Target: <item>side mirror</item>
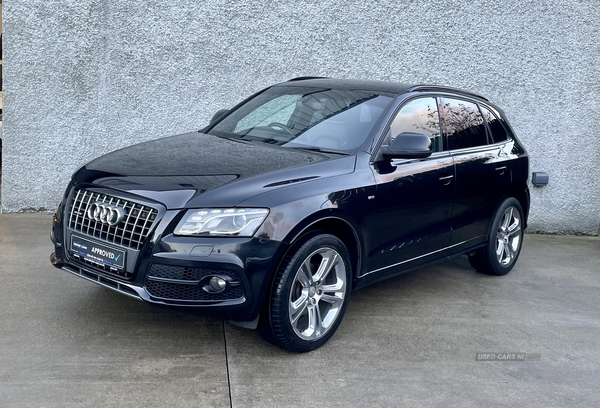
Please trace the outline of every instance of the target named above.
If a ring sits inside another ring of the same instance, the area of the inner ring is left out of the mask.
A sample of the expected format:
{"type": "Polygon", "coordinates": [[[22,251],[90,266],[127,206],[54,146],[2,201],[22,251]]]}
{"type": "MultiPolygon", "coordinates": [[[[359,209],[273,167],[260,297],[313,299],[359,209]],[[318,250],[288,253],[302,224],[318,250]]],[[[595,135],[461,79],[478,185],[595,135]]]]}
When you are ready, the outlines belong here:
{"type": "Polygon", "coordinates": [[[385,159],[404,158],[408,159],[413,158],[424,158],[429,157],[432,153],[432,146],[431,139],[424,134],[409,132],[404,132],[399,134],[389,146],[382,146],[381,150],[381,154],[385,159]]]}
{"type": "Polygon", "coordinates": [[[222,117],[230,111],[227,109],[220,109],[222,110],[218,110],[213,116],[210,121],[210,125],[214,124],[217,121],[222,117]]]}

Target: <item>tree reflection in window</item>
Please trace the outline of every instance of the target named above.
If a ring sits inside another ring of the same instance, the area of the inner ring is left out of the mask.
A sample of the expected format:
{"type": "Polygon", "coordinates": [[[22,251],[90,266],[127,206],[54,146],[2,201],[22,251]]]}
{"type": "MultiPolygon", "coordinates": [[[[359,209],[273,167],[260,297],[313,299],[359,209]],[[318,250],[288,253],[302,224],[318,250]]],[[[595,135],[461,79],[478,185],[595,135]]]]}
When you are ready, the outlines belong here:
{"type": "Polygon", "coordinates": [[[421,133],[426,135],[432,140],[432,149],[434,152],[441,151],[442,147],[440,125],[436,99],[427,97],[412,100],[402,107],[394,119],[390,127],[390,143],[399,135],[404,132],[421,133]]]}
{"type": "Polygon", "coordinates": [[[444,98],[442,106],[442,111],[450,149],[459,149],[485,145],[487,144],[487,138],[484,120],[476,104],[459,100],[444,98]]]}

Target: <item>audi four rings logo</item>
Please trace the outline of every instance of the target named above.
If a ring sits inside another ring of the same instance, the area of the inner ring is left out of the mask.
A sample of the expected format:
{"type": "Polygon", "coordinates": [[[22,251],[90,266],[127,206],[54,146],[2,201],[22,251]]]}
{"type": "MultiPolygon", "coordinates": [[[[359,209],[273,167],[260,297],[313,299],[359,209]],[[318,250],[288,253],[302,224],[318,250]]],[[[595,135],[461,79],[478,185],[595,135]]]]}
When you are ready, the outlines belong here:
{"type": "Polygon", "coordinates": [[[124,217],[124,212],[122,208],[115,206],[98,202],[95,202],[88,207],[87,214],[88,218],[102,223],[111,226],[116,226],[124,217]]]}

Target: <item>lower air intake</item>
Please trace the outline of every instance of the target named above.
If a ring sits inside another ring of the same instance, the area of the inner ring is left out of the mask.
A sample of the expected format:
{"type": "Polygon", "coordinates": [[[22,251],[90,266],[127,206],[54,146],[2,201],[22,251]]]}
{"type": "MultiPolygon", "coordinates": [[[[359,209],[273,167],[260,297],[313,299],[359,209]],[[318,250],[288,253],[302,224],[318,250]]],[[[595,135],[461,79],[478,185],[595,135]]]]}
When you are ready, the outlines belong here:
{"type": "Polygon", "coordinates": [[[157,264],[151,264],[146,278],[146,290],[152,297],[164,300],[179,301],[220,301],[241,299],[244,295],[243,288],[240,281],[239,276],[235,271],[224,269],[211,269],[184,267],[157,264]],[[200,281],[206,276],[221,276],[226,277],[229,283],[228,288],[224,291],[220,293],[209,293],[204,290],[200,281]]]}

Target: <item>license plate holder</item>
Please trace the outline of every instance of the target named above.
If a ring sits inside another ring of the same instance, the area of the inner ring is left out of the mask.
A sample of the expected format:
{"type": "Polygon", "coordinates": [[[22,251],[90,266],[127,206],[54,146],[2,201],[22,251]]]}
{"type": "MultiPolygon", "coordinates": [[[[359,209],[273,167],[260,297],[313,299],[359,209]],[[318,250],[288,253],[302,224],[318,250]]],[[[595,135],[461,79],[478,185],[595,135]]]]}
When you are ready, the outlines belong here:
{"type": "Polygon", "coordinates": [[[74,234],[71,237],[70,250],[73,257],[83,260],[114,272],[119,272],[125,270],[125,265],[126,251],[74,234]]]}

